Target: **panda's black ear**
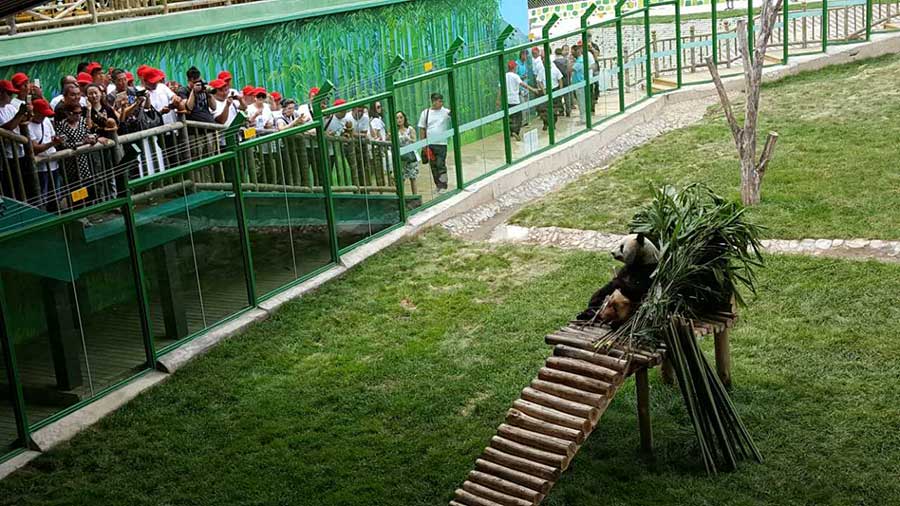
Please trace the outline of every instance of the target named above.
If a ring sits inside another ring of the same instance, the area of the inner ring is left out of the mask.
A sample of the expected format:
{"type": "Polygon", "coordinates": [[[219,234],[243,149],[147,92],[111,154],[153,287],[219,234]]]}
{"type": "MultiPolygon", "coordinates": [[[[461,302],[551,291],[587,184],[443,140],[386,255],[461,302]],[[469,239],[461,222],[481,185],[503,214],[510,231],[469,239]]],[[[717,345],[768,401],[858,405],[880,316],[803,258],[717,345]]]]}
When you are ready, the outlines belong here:
{"type": "Polygon", "coordinates": [[[643,247],[644,243],[645,238],[643,234],[638,232],[636,240],[639,245],[643,247]]]}

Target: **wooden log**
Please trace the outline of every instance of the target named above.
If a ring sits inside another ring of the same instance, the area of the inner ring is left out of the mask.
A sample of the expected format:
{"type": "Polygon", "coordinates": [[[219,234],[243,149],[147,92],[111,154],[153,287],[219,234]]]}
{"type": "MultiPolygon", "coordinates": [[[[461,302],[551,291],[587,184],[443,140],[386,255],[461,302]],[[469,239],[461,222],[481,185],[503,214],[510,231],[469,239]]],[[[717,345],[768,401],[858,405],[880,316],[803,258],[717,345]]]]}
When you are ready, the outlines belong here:
{"type": "Polygon", "coordinates": [[[473,469],[468,476],[468,480],[483,486],[513,497],[521,499],[532,503],[541,492],[536,491],[500,477],[479,471],[473,469]]]}
{"type": "Polygon", "coordinates": [[[538,378],[542,380],[567,386],[580,390],[600,394],[606,394],[611,389],[611,385],[606,382],[560,370],[546,367],[542,367],[538,374],[538,378]]]}
{"type": "Polygon", "coordinates": [[[535,418],[551,423],[580,431],[586,434],[592,430],[593,424],[590,420],[560,411],[521,399],[517,399],[513,404],[513,408],[535,418]]]}
{"type": "Polygon", "coordinates": [[[503,452],[508,453],[535,462],[555,467],[564,470],[567,466],[570,459],[564,455],[561,455],[541,450],[498,436],[493,436],[491,440],[491,446],[503,452]]]}
{"type": "Polygon", "coordinates": [[[522,473],[531,476],[553,483],[559,478],[560,473],[560,469],[556,467],[531,460],[505,452],[493,447],[486,447],[482,455],[482,459],[522,473]]]}
{"type": "Polygon", "coordinates": [[[475,496],[492,501],[505,506],[533,506],[535,503],[531,500],[522,499],[508,495],[467,479],[462,486],[463,490],[475,496]]]}
{"type": "Polygon", "coordinates": [[[449,502],[449,506],[468,506],[466,505],[453,500],[449,502]]]}
{"type": "Polygon", "coordinates": [[[584,338],[569,334],[559,333],[554,333],[546,336],[545,338],[545,342],[550,345],[564,345],[592,352],[595,351],[592,343],[584,338]]]}
{"type": "Polygon", "coordinates": [[[473,494],[463,489],[457,489],[454,494],[457,501],[462,503],[467,506],[506,506],[501,503],[496,502],[473,494]]]}
{"type": "Polygon", "coordinates": [[[530,416],[516,409],[509,409],[506,418],[506,422],[511,425],[532,431],[563,439],[569,440],[580,444],[584,441],[586,434],[582,431],[544,421],[530,416]]]}
{"type": "Polygon", "coordinates": [[[546,360],[546,366],[550,368],[565,371],[571,373],[589,377],[609,383],[617,381],[620,377],[620,373],[612,369],[597,365],[585,360],[552,356],[546,360]]]}
{"type": "Polygon", "coordinates": [[[522,399],[572,415],[587,419],[591,422],[593,427],[599,419],[602,411],[596,407],[562,398],[530,387],[526,387],[521,394],[522,399]]]}
{"type": "Polygon", "coordinates": [[[726,388],[730,388],[732,383],[731,370],[730,343],[730,328],[714,334],[714,343],[716,367],[718,375],[723,384],[726,388]]]}
{"type": "Polygon", "coordinates": [[[603,395],[584,391],[564,385],[543,380],[537,379],[531,381],[531,388],[559,397],[591,406],[598,407],[604,405],[607,398],[603,395]]]}
{"type": "Polygon", "coordinates": [[[574,455],[577,449],[577,444],[572,441],[554,437],[513,426],[504,423],[500,425],[497,432],[501,437],[542,450],[561,455],[570,458],[574,455]]]}
{"type": "Polygon", "coordinates": [[[560,357],[572,358],[589,362],[612,370],[620,374],[624,372],[627,365],[627,361],[611,356],[564,345],[556,345],[554,349],[554,355],[560,357]]]}
{"type": "Polygon", "coordinates": [[[476,470],[480,471],[484,473],[499,477],[526,487],[541,494],[546,494],[552,486],[552,482],[548,480],[531,475],[484,459],[478,458],[475,464],[476,470]]]}

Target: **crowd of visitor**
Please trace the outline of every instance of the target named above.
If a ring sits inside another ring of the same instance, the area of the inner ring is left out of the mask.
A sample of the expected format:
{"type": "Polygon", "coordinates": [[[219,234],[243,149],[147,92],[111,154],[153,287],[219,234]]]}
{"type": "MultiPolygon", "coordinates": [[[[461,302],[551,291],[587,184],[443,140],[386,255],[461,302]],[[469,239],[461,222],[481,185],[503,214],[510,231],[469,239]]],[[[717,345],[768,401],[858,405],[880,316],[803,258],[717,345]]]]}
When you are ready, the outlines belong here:
{"type": "MultiPolygon", "coordinates": [[[[116,67],[105,69],[99,62],[82,62],[73,75],[62,76],[56,96],[45,96],[40,82],[21,72],[0,81],[0,127],[30,139],[30,154],[23,145],[2,137],[5,159],[0,169],[0,197],[17,199],[44,208],[53,209],[73,188],[86,187],[89,201],[121,195],[127,178],[148,177],[180,162],[180,130],[166,127],[182,118],[200,124],[208,124],[211,132],[231,125],[239,113],[246,117],[243,126],[264,133],[296,127],[312,121],[312,101],[320,90],[311,88],[305,100],[286,98],[276,91],[250,85],[238,89],[230,72],[224,69],[208,82],[195,66],[187,70],[184,83],[168,79],[162,70],[143,64],[133,72],[116,67]],[[118,147],[114,159],[104,160],[98,150],[81,150],[70,156],[52,158],[55,152],[100,144],[110,144],[124,134],[153,131],[118,147]]],[[[581,44],[557,48],[552,55],[548,86],[545,57],[539,47],[532,48],[531,54],[523,50],[517,60],[508,62],[505,86],[508,103],[512,108],[547,93],[547,88],[558,89],[581,82],[597,73],[598,47],[591,45],[585,70],[581,44]]],[[[448,190],[447,148],[452,116],[440,93],[431,94],[431,106],[419,111],[415,124],[403,110],[394,114],[400,148],[427,139],[425,148],[401,154],[402,177],[411,183],[414,194],[420,164],[428,164],[437,193],[448,190]]],[[[323,117],[324,133],[329,136],[388,142],[392,139],[380,101],[368,107],[356,107],[323,117]]],[[[586,112],[583,87],[572,92],[554,95],[553,103],[535,107],[547,130],[550,114],[570,116],[576,108],[583,122],[586,112]]],[[[193,151],[206,155],[226,144],[223,135],[193,141],[193,151]]],[[[510,115],[511,136],[521,141],[521,128],[527,120],[526,111],[518,110],[510,115]]],[[[329,145],[328,156],[335,162],[335,148],[329,145]]],[[[337,107],[347,102],[337,98],[331,105],[337,107]]]]}

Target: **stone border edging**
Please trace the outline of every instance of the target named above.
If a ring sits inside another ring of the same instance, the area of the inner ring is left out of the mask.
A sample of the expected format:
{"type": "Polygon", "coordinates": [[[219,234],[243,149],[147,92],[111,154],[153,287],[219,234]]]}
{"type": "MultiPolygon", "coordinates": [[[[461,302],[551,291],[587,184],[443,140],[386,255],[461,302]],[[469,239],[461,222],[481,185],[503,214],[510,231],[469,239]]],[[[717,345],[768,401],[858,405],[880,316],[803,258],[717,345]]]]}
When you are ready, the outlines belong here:
{"type": "MultiPolygon", "coordinates": [[[[488,203],[532,178],[559,170],[575,163],[584,163],[590,155],[633,128],[651,120],[669,105],[704,98],[716,93],[711,83],[684,88],[651,98],[600,125],[542,153],[506,168],[473,184],[458,194],[410,217],[407,224],[367,243],[342,256],[342,263],[280,294],[239,316],[213,329],[160,359],[157,371],[151,371],[125,386],[33,433],[30,447],[46,451],[72,438],[79,432],[120,407],[141,393],[163,381],[186,363],[202,355],[224,339],[240,334],[253,324],[266,318],[283,304],[315,289],[325,282],[341,275],[367,258],[407,237],[412,237],[427,228],[484,204],[488,203]]],[[[828,53],[796,57],[786,66],[770,67],[764,71],[764,81],[771,81],[802,72],[900,52],[900,33],[873,34],[871,42],[848,46],[831,46],[828,53]]],[[[40,453],[27,451],[1,464],[0,479],[22,466],[40,453]]],[[[729,91],[740,90],[743,85],[742,75],[723,79],[729,91]]]]}

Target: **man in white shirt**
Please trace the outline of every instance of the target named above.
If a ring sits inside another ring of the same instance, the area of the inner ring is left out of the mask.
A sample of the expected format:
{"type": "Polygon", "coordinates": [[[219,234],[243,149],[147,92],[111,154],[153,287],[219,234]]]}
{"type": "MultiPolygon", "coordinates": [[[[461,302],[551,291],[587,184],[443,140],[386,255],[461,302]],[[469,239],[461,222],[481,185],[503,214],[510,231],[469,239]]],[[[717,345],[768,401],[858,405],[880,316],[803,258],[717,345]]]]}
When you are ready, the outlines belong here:
{"type": "MultiPolygon", "coordinates": [[[[30,156],[26,156],[23,145],[6,141],[4,153],[6,160],[0,168],[0,180],[3,196],[15,198],[24,202],[37,195],[37,189],[34,184],[33,166],[30,156]],[[5,167],[12,173],[7,175],[1,167],[5,167]]],[[[30,117],[29,106],[23,102],[17,107],[11,103],[12,97],[18,94],[19,90],[8,80],[0,80],[0,127],[13,133],[20,134],[21,128],[25,126],[30,117]]]]}
{"type": "MultiPolygon", "coordinates": [[[[64,98],[64,92],[68,85],[78,86],[76,78],[70,75],[68,75],[61,78],[60,83],[59,94],[52,98],[49,105],[55,110],[64,98]]],[[[86,97],[82,95],[80,98],[80,104],[84,109],[87,105],[87,101],[86,97]]]]}
{"type": "MultiPolygon", "coordinates": [[[[221,125],[230,126],[232,122],[238,114],[238,106],[235,104],[240,100],[237,96],[229,95],[229,89],[225,81],[219,79],[215,79],[208,84],[214,90],[214,94],[209,104],[216,123],[221,125]]],[[[226,146],[226,138],[222,136],[219,142],[220,146],[226,146]]]]}
{"type": "Polygon", "coordinates": [[[420,139],[428,139],[428,160],[437,192],[442,193],[448,190],[448,179],[446,163],[448,138],[452,126],[450,117],[451,111],[443,106],[443,96],[439,93],[431,93],[431,107],[421,112],[418,124],[420,139]]]}
{"type": "MultiPolygon", "coordinates": [[[[535,71],[535,80],[538,88],[542,90],[545,95],[547,88],[546,81],[546,71],[542,57],[538,57],[534,59],[535,71]]],[[[563,75],[556,65],[551,62],[550,67],[550,75],[551,79],[550,88],[554,90],[559,89],[562,83],[563,75]]],[[[548,109],[547,103],[541,105],[537,108],[543,122],[543,130],[548,130],[549,126],[548,109]]],[[[555,96],[553,102],[553,110],[554,118],[558,115],[562,108],[562,97],[555,96]]]]}
{"type": "Polygon", "coordinates": [[[363,107],[355,107],[352,112],[352,116],[354,123],[354,134],[359,137],[367,137],[370,129],[370,119],[367,110],[363,107]]]}
{"type": "MultiPolygon", "coordinates": [[[[517,61],[509,61],[507,65],[508,70],[505,76],[505,81],[507,93],[507,103],[511,108],[521,104],[523,88],[533,93],[538,93],[537,89],[532,87],[525,83],[517,72],[518,66],[517,61]]],[[[522,125],[523,111],[517,111],[510,114],[510,134],[513,139],[521,141],[520,131],[522,125]]],[[[496,103],[498,110],[500,107],[500,101],[503,94],[498,90],[498,97],[496,103]]]]}
{"type": "Polygon", "coordinates": [[[297,112],[300,119],[298,124],[303,124],[307,122],[312,121],[313,117],[312,110],[312,103],[314,98],[319,92],[319,87],[312,87],[309,91],[307,103],[301,104],[297,107],[297,112]]]}
{"type": "MultiPolygon", "coordinates": [[[[50,155],[56,152],[56,146],[62,145],[62,139],[56,135],[55,128],[50,118],[55,114],[47,101],[42,99],[32,101],[33,113],[32,118],[28,125],[29,136],[35,156],[42,155],[50,155]]],[[[63,184],[62,177],[58,170],[58,161],[42,162],[37,165],[37,170],[40,188],[40,195],[39,206],[47,205],[49,210],[55,210],[55,205],[58,200],[58,191],[63,184]]]]}
{"type": "Polygon", "coordinates": [[[144,74],[142,79],[146,90],[149,102],[162,116],[163,124],[170,124],[176,122],[176,117],[175,108],[172,107],[173,102],[181,101],[176,94],[167,86],[162,84],[165,79],[165,75],[160,69],[149,69],[144,74]]]}

